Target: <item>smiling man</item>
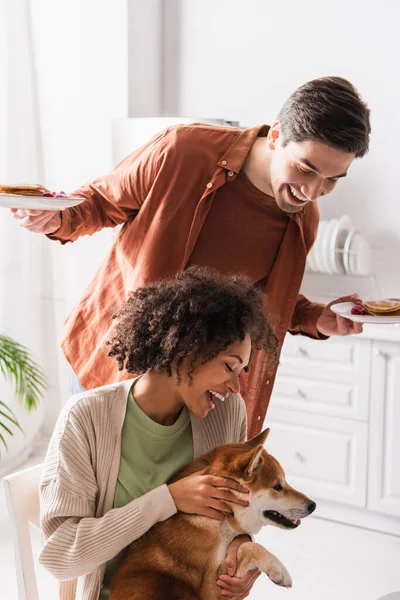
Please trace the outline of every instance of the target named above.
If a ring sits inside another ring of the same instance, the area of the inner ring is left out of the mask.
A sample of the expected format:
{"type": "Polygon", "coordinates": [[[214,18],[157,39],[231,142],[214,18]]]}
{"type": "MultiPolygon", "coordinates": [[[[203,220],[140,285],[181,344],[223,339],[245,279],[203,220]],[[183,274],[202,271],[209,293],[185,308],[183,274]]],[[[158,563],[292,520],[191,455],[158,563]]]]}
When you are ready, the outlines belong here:
{"type": "MultiPolygon", "coordinates": [[[[192,264],[214,267],[223,273],[243,273],[265,290],[277,337],[281,345],[287,331],[319,339],[332,335],[346,335],[361,332],[361,326],[334,314],[328,306],[312,302],[299,293],[308,254],[315,240],[319,221],[318,198],[331,192],[339,180],[346,175],[353,160],[368,152],[370,130],[369,109],[351,83],[339,77],[328,77],[310,81],[296,90],[285,103],[272,126],[263,125],[245,130],[200,124],[172,127],[158,134],[144,146],[127,157],[108,174],[70,194],[85,198],[84,203],[61,212],[17,210],[14,215],[28,230],[45,233],[52,239],[65,243],[107,227],[124,224],[115,243],[77,307],[66,321],[63,348],[81,386],[87,390],[125,377],[108,357],[104,341],[110,337],[111,316],[131,290],[180,271],[192,264]]],[[[254,354],[249,373],[241,375],[242,392],[246,402],[250,433],[255,434],[261,429],[272,389],[277,365],[267,364],[263,353],[254,354]]]]}

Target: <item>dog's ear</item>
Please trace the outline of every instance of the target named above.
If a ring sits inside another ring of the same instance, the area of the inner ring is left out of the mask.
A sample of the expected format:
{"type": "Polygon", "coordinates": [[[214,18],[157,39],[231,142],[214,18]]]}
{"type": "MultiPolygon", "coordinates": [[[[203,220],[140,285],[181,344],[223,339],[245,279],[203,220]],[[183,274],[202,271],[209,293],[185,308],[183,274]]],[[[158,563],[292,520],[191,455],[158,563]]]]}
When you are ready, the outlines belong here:
{"type": "Polygon", "coordinates": [[[246,443],[254,447],[255,447],[259,445],[264,445],[265,441],[267,438],[271,429],[267,428],[259,434],[253,438],[247,441],[246,443]]]}
{"type": "Polygon", "coordinates": [[[245,472],[245,477],[251,477],[261,462],[262,458],[263,446],[259,444],[254,450],[248,453],[250,459],[247,465],[245,472]]]}

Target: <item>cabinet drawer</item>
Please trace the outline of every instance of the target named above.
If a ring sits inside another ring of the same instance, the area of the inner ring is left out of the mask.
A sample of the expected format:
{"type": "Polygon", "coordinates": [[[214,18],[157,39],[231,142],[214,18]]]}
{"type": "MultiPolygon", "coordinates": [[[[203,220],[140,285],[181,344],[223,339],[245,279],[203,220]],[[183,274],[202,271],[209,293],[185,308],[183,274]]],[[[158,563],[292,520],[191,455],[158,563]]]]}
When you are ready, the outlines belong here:
{"type": "Polygon", "coordinates": [[[355,382],[342,383],[335,381],[279,374],[276,379],[271,400],[272,407],[329,415],[340,417],[357,419],[367,421],[369,413],[369,390],[365,383],[365,379],[355,382]]]}
{"type": "Polygon", "coordinates": [[[294,336],[287,334],[283,345],[280,362],[279,373],[288,374],[296,374],[321,378],[327,377],[332,380],[333,376],[341,381],[355,381],[361,376],[367,379],[367,383],[369,387],[370,363],[370,340],[359,339],[355,336],[345,337],[333,337],[327,340],[316,340],[302,336],[294,336]]]}
{"type": "Polygon", "coordinates": [[[265,425],[271,427],[271,433],[266,444],[266,449],[277,458],[286,472],[289,483],[313,498],[319,498],[359,506],[366,506],[368,424],[360,422],[274,408],[269,409],[265,425]]]}

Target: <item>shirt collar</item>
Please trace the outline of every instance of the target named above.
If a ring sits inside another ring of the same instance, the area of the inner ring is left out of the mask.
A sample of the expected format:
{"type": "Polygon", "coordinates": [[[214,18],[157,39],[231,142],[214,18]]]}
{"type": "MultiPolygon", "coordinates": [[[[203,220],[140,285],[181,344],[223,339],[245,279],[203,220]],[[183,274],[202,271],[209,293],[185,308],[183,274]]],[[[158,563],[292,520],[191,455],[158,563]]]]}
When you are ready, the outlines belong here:
{"type": "Polygon", "coordinates": [[[224,169],[238,173],[242,167],[257,137],[266,137],[270,128],[267,124],[255,127],[246,129],[240,132],[239,134],[225,152],[218,162],[218,165],[224,169]]]}

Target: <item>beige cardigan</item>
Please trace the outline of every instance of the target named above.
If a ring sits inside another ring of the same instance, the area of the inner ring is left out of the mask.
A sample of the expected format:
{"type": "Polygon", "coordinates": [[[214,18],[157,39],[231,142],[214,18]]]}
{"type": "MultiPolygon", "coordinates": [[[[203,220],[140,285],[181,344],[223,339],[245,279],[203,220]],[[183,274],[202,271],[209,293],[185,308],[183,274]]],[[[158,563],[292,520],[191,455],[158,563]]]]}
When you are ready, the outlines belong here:
{"type": "MultiPolygon", "coordinates": [[[[125,414],[128,396],[133,380],[129,380],[99,388],[72,397],[62,411],[55,428],[47,453],[40,488],[41,527],[45,540],[38,561],[60,581],[60,600],[97,600],[107,562],[133,541],[141,536],[156,523],[165,520],[177,511],[166,484],[158,487],[121,508],[112,508],[120,460],[121,432],[125,414]]],[[[195,457],[209,451],[218,445],[245,440],[247,423],[244,401],[239,394],[229,396],[224,402],[216,402],[216,408],[203,419],[199,419],[190,414],[195,457]]]]}

